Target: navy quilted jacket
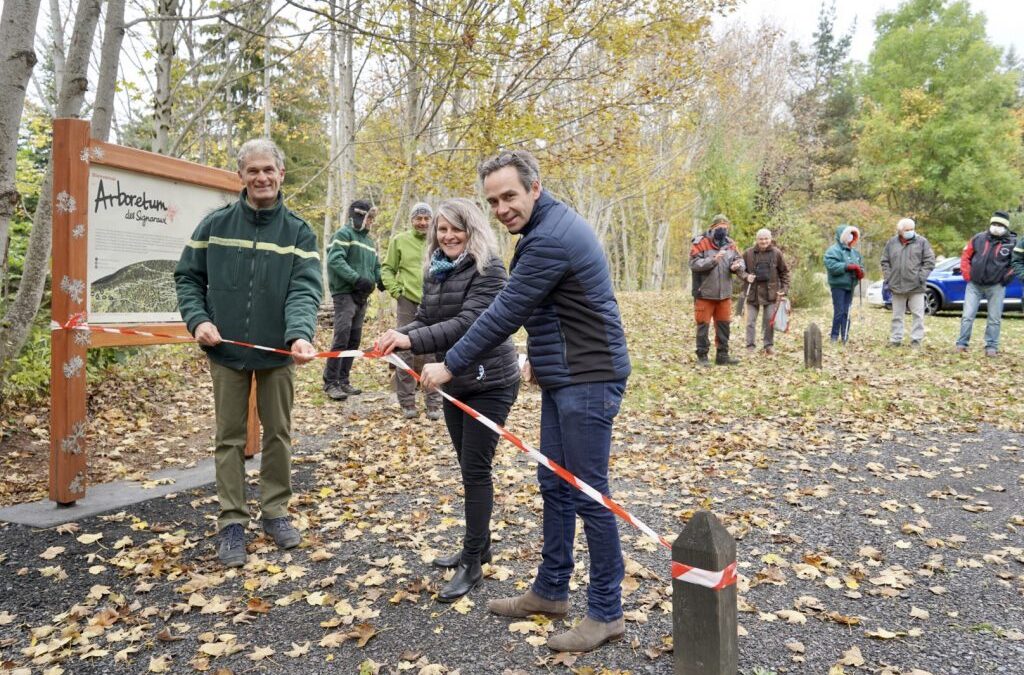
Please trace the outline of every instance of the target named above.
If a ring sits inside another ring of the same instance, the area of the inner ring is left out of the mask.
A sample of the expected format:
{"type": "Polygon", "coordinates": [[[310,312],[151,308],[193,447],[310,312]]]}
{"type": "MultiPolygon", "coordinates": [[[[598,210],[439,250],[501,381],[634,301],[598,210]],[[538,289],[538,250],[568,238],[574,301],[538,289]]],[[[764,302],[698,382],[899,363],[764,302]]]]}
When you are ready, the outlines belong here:
{"type": "Polygon", "coordinates": [[[528,355],[537,381],[543,388],[555,388],[572,384],[620,380],[629,376],[631,369],[620,313],[614,294],[604,252],[591,226],[575,211],[542,191],[515,251],[510,267],[510,280],[490,306],[473,324],[468,331],[447,353],[444,364],[454,375],[458,376],[524,325],[528,335],[528,355]]]}

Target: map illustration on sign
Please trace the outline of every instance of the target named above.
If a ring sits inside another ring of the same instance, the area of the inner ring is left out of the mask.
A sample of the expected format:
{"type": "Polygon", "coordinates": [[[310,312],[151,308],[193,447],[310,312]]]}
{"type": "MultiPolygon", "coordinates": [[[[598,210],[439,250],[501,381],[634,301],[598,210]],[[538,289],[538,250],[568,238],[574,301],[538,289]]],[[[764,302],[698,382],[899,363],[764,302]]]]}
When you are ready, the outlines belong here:
{"type": "Polygon", "coordinates": [[[88,310],[90,322],[100,323],[180,321],[174,284],[173,272],[183,249],[201,220],[209,213],[237,200],[238,194],[104,166],[95,166],[90,170],[88,212],[88,310]]]}

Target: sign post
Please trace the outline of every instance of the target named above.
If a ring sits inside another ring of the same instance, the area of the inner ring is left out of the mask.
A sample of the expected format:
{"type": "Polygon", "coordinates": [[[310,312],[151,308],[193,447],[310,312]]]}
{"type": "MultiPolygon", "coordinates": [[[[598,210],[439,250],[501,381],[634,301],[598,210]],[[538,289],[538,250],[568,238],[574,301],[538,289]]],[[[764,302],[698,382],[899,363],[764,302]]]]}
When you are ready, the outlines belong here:
{"type": "MultiPolygon", "coordinates": [[[[89,121],[59,118],[53,122],[52,320],[62,327],[76,314],[85,314],[91,323],[188,337],[177,310],[173,279],[174,264],[203,215],[236,199],[242,185],[236,173],[91,139],[89,121]]],[[[50,499],[67,507],[85,495],[87,468],[86,354],[88,348],[169,343],[170,339],[54,328],[51,333],[50,499]]],[[[254,455],[259,445],[259,427],[253,391],[250,396],[247,458],[254,455]]]]}

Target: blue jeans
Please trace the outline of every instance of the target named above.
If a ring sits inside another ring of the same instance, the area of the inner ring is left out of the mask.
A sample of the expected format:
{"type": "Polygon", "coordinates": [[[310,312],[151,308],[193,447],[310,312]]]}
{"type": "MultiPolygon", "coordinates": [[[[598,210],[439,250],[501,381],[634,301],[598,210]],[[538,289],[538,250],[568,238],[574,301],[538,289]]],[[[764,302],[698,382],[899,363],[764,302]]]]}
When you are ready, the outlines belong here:
{"type": "Polygon", "coordinates": [[[968,281],[965,291],[965,296],[959,337],[956,343],[958,346],[967,347],[969,343],[975,318],[982,298],[987,300],[987,317],[984,337],[985,341],[985,348],[998,350],[1002,311],[1005,295],[1005,287],[1000,284],[980,286],[968,281]]]}
{"type": "MultiPolygon", "coordinates": [[[[588,615],[597,621],[608,622],[622,617],[621,590],[624,567],[616,518],[611,511],[568,484],[542,465],[538,470],[538,479],[543,500],[543,536],[542,561],[532,588],[536,594],[550,600],[567,600],[570,578],[574,567],[573,548],[577,514],[582,518],[590,560],[590,581],[588,589],[588,615]]],[[[602,494],[609,495],[608,468],[613,420],[618,412],[626,384],[624,380],[586,383],[542,391],[541,452],[602,494]]]]}
{"type": "Polygon", "coordinates": [[[853,297],[853,290],[833,287],[831,290],[831,294],[833,306],[833,319],[830,336],[831,340],[835,341],[841,338],[844,342],[848,339],[849,319],[849,312],[852,305],[853,297]]]}

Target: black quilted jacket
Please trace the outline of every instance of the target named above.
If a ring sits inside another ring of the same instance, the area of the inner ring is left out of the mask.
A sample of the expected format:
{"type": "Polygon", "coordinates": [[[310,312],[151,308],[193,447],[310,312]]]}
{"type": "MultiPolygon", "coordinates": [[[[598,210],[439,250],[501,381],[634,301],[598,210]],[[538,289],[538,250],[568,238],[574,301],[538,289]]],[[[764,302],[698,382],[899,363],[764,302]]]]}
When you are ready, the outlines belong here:
{"type": "MultiPolygon", "coordinates": [[[[438,362],[443,362],[446,351],[463,336],[479,315],[483,313],[506,284],[508,274],[499,258],[491,258],[482,273],[478,272],[474,260],[468,257],[445,277],[440,280],[428,274],[424,278],[422,299],[413,322],[399,328],[398,331],[409,336],[413,354],[435,353],[438,362]]],[[[456,376],[444,389],[457,397],[512,385],[520,379],[517,353],[510,337],[490,351],[483,354],[462,373],[456,376]]]]}

